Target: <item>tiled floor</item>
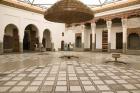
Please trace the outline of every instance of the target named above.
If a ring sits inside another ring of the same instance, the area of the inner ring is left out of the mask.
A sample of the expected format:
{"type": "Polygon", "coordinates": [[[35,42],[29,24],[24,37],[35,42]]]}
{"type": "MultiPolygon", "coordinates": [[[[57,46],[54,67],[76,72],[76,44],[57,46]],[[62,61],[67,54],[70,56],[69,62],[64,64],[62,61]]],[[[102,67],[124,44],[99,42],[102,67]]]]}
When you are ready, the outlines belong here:
{"type": "Polygon", "coordinates": [[[123,61],[122,60],[129,63],[131,60],[132,64],[132,65],[116,64],[106,64],[105,61],[110,60],[112,60],[110,56],[110,54],[106,54],[96,53],[98,54],[90,53],[78,53],[72,52],[72,54],[79,56],[79,59],[69,59],[71,60],[63,59],[62,59],[58,57],[65,54],[70,55],[69,53],[65,53],[62,52],[58,53],[48,53],[51,55],[38,55],[38,53],[22,54],[4,55],[0,56],[3,61],[5,57],[5,63],[4,61],[0,63],[0,69],[1,73],[0,74],[8,74],[0,77],[0,93],[140,93],[140,71],[137,67],[133,66],[134,65],[138,63],[136,63],[139,59],[139,58],[132,56],[123,55],[125,57],[119,60],[123,61]],[[16,66],[16,68],[10,68],[4,69],[4,66],[7,65],[7,67],[13,66],[14,63],[16,66]],[[130,56],[130,60],[129,59],[125,60],[125,58],[129,58],[129,56],[130,56]],[[20,58],[16,57],[20,55],[20,58]],[[11,59],[13,59],[12,62],[11,61],[10,63],[11,59]],[[12,65],[9,64],[11,63],[12,65]]]}

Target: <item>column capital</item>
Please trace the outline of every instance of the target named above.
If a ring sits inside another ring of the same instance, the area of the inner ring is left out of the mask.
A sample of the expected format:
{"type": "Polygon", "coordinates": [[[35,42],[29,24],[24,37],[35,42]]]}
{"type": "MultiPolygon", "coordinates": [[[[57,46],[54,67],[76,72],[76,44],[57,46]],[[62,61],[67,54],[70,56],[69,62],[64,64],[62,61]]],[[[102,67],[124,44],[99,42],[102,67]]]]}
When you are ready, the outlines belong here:
{"type": "Polygon", "coordinates": [[[112,23],[111,19],[110,21],[106,21],[107,27],[107,28],[111,28],[112,24],[112,23]]]}
{"type": "Polygon", "coordinates": [[[128,14],[124,14],[126,15],[122,15],[121,18],[123,19],[127,19],[128,18],[128,14]]]}
{"type": "Polygon", "coordinates": [[[122,23],[122,27],[126,27],[127,29],[127,22],[128,24],[127,19],[128,18],[123,18],[121,19],[122,23]]]}
{"type": "Polygon", "coordinates": [[[112,21],[112,18],[110,17],[105,18],[106,21],[112,21]]]}
{"type": "Polygon", "coordinates": [[[95,18],[94,20],[89,21],[91,22],[91,24],[96,22],[95,18]]]}
{"type": "Polygon", "coordinates": [[[85,27],[85,25],[83,24],[81,24],[81,29],[84,29],[85,27]]]}
{"type": "Polygon", "coordinates": [[[91,23],[91,28],[95,28],[96,27],[96,23],[94,22],[95,23],[91,23]]]}

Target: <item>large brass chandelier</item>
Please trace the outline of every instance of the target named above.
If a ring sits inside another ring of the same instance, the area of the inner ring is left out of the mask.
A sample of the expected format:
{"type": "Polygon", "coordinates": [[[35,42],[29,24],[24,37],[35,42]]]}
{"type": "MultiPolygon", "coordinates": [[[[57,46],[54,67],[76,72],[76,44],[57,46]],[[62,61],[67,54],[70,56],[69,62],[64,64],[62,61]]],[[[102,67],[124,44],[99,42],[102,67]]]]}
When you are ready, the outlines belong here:
{"type": "Polygon", "coordinates": [[[46,10],[44,14],[44,18],[49,21],[63,23],[70,24],[74,23],[78,23],[88,21],[92,19],[93,19],[94,15],[93,16],[93,11],[88,7],[81,2],[77,0],[61,0],[57,2],[52,6],[46,10]]]}

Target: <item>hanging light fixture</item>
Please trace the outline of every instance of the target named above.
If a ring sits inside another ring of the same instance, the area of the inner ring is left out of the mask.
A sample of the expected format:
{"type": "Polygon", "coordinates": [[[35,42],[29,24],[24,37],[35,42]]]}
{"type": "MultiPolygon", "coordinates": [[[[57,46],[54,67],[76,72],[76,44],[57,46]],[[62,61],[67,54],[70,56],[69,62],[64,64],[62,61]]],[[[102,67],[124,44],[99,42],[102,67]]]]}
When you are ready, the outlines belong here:
{"type": "Polygon", "coordinates": [[[94,15],[93,16],[93,11],[88,7],[81,2],[77,0],[61,0],[57,2],[53,5],[53,6],[47,9],[44,14],[44,18],[49,21],[63,23],[69,24],[74,23],[78,23],[88,21],[92,19],[93,19],[94,15]]]}

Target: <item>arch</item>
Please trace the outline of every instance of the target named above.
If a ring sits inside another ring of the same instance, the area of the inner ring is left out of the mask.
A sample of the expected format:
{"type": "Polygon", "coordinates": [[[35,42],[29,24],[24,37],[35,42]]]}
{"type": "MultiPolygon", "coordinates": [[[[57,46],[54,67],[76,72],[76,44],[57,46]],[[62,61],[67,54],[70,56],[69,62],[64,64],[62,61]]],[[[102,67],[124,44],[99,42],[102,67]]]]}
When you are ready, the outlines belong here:
{"type": "Polygon", "coordinates": [[[52,46],[51,33],[49,29],[45,29],[43,33],[43,37],[42,42],[43,45],[46,50],[47,51],[51,51],[52,50],[52,46]]]}
{"type": "Polygon", "coordinates": [[[8,52],[19,52],[20,51],[19,44],[19,36],[18,31],[19,33],[17,26],[13,24],[8,24],[5,28],[4,32],[3,43],[3,48],[5,53],[8,52]]]}
{"type": "Polygon", "coordinates": [[[129,33],[128,40],[128,49],[140,49],[140,38],[138,34],[136,33],[131,33],[130,35],[129,33]]]}
{"type": "Polygon", "coordinates": [[[37,27],[33,24],[30,24],[26,26],[24,32],[23,45],[23,50],[26,51],[35,51],[39,50],[39,36],[38,32],[39,32],[37,27]]]}

